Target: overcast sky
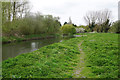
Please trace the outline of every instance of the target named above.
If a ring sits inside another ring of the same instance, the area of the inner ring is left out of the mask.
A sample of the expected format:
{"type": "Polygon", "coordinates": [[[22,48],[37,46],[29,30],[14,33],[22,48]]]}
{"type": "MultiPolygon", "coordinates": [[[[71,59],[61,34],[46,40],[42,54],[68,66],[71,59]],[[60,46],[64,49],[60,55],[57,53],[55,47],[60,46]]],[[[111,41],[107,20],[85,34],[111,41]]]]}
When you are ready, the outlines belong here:
{"type": "Polygon", "coordinates": [[[31,11],[34,12],[38,12],[38,11],[45,15],[50,14],[57,17],[58,16],[60,17],[60,21],[62,24],[66,21],[67,23],[70,16],[71,18],[73,23],[77,24],[78,25],[84,25],[86,24],[83,18],[89,10],[90,11],[94,11],[107,9],[111,11],[112,11],[113,19],[112,17],[113,21],[116,21],[118,18],[118,1],[120,0],[29,0],[30,2],[30,6],[32,6],[32,7],[31,11]]]}

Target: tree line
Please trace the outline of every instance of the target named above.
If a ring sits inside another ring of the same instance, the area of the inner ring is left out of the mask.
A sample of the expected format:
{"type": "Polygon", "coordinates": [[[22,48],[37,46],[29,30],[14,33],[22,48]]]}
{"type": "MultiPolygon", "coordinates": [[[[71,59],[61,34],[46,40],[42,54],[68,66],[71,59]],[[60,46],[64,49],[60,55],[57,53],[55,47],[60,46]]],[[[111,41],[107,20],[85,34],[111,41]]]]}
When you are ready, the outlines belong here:
{"type": "Polygon", "coordinates": [[[84,19],[90,29],[90,31],[103,32],[107,33],[108,32],[113,32],[120,33],[120,28],[119,30],[120,26],[117,24],[120,24],[120,21],[117,21],[113,23],[111,17],[112,19],[112,12],[106,9],[105,10],[95,11],[91,11],[86,14],[86,16],[84,16],[84,19]]]}
{"type": "Polygon", "coordinates": [[[38,12],[39,13],[31,13],[30,10],[29,2],[27,1],[21,0],[17,2],[11,0],[10,2],[2,2],[2,32],[3,36],[10,36],[21,35],[19,36],[23,35],[38,34],[53,34],[58,32],[61,25],[59,21],[59,17],[54,17],[51,15],[42,15],[42,14],[38,12]]]}
{"type": "MultiPolygon", "coordinates": [[[[42,15],[42,14],[38,12],[39,13],[31,13],[30,10],[29,2],[26,0],[18,0],[17,2],[13,0],[9,1],[11,2],[2,2],[2,35],[5,36],[27,35],[36,34],[54,34],[59,32],[61,25],[60,21],[58,20],[60,19],[59,17],[55,17],[51,15],[42,15]]],[[[120,26],[117,25],[120,24],[120,21],[112,22],[111,17],[112,12],[106,9],[105,10],[95,11],[88,12],[84,18],[84,19],[87,24],[88,25],[81,28],[85,28],[85,32],[92,32],[94,31],[103,33],[102,32],[108,33],[106,32],[113,32],[120,33],[120,26]]],[[[67,24],[67,22],[63,23],[65,24],[63,25],[70,24],[76,28],[77,27],[79,27],[73,23],[72,22],[70,18],[70,20],[67,24]],[[70,22],[72,23],[69,23],[70,22]]]]}

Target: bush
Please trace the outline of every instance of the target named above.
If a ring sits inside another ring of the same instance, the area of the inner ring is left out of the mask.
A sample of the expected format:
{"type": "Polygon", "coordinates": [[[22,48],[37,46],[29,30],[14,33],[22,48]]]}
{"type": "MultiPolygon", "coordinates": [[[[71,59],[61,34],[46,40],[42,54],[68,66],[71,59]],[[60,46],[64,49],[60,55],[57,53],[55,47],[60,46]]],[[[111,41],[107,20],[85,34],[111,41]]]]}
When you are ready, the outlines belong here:
{"type": "Polygon", "coordinates": [[[90,28],[88,27],[90,26],[86,26],[84,28],[86,33],[87,32],[91,32],[90,28]]]}
{"type": "Polygon", "coordinates": [[[76,33],[76,30],[74,26],[67,24],[65,25],[63,25],[60,29],[63,35],[64,34],[68,34],[66,35],[71,34],[72,34],[72,35],[76,33]]]}
{"type": "Polygon", "coordinates": [[[109,32],[118,33],[120,33],[120,20],[119,20],[115,22],[114,22],[112,26],[110,27],[109,32]]]}
{"type": "Polygon", "coordinates": [[[13,21],[9,22],[11,21],[6,22],[6,24],[2,24],[2,32],[3,34],[1,35],[6,36],[12,36],[16,34],[20,35],[18,34],[20,34],[18,30],[19,25],[21,24],[20,21],[21,20],[15,20],[17,21],[13,21]]]}

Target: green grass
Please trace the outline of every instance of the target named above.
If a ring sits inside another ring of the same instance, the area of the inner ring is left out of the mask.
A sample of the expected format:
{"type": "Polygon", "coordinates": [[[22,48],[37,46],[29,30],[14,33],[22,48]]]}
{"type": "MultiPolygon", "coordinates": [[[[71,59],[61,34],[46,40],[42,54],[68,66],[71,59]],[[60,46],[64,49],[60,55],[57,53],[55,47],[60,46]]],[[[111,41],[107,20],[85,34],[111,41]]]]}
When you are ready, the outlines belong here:
{"type": "Polygon", "coordinates": [[[2,62],[0,62],[0,80],[2,79],[2,62]]]}
{"type": "Polygon", "coordinates": [[[89,36],[83,43],[82,48],[86,55],[86,59],[85,57],[86,63],[86,67],[89,68],[90,68],[91,72],[92,73],[86,74],[91,78],[118,78],[118,34],[100,33],[102,34],[95,33],[97,34],[88,34],[89,36]]]}
{"type": "Polygon", "coordinates": [[[19,38],[14,36],[10,36],[10,37],[3,36],[2,38],[2,42],[8,42],[19,41],[17,42],[24,40],[24,38],[20,37],[19,38]]]}
{"type": "MultiPolygon", "coordinates": [[[[80,74],[87,77],[88,78],[118,78],[118,69],[118,34],[104,33],[94,33],[88,34],[90,33],[86,33],[81,35],[87,35],[87,36],[75,38],[71,38],[73,39],[62,41],[64,42],[56,43],[40,48],[40,49],[30,53],[24,54],[22,54],[14,58],[11,58],[7,60],[3,61],[3,75],[1,75],[5,78],[70,78],[74,77],[73,74],[76,66],[79,66],[79,58],[80,53],[78,45],[81,41],[85,40],[84,41],[81,46],[82,49],[85,54],[84,57],[85,57],[84,62],[85,62],[84,67],[85,67],[80,74]]],[[[80,35],[82,34],[78,34],[76,35],[80,35]]]]}
{"type": "Polygon", "coordinates": [[[35,34],[33,35],[24,35],[23,37],[19,36],[20,37],[12,36],[8,36],[10,37],[4,36],[2,36],[2,42],[17,42],[22,41],[28,39],[37,38],[41,38],[54,37],[61,36],[58,34],[35,34]]]}

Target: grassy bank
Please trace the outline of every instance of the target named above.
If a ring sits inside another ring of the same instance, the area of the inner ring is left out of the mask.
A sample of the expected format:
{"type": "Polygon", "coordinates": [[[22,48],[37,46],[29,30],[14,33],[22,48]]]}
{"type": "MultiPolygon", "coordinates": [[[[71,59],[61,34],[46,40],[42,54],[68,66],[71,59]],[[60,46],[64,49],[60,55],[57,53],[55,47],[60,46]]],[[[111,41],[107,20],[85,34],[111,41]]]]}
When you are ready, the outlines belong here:
{"type": "Polygon", "coordinates": [[[82,37],[72,38],[73,39],[62,41],[64,42],[56,43],[40,48],[40,49],[30,53],[24,54],[22,54],[14,58],[11,58],[7,60],[3,61],[3,77],[6,78],[70,78],[74,77],[73,72],[74,74],[75,67],[80,65],[81,66],[79,63],[80,60],[79,60],[81,56],[78,56],[81,54],[79,49],[81,48],[84,53],[84,58],[85,56],[84,63],[84,69],[79,73],[81,74],[87,78],[118,78],[118,34],[102,33],[101,34],[97,33],[90,33],[92,34],[85,33],[86,36],[82,37]],[[80,48],[78,46],[82,41],[80,48]]]}
{"type": "Polygon", "coordinates": [[[76,44],[79,44],[82,38],[72,38],[74,39],[67,40],[60,43],[56,43],[48,46],[43,47],[38,50],[31,53],[23,54],[20,55],[14,58],[11,58],[7,60],[3,61],[3,77],[10,78],[21,78],[19,77],[26,78],[54,78],[68,78],[72,77],[73,70],[73,66],[76,66],[77,61],[76,58],[77,54],[81,54],[79,52],[78,45],[76,44]]]}
{"type": "Polygon", "coordinates": [[[17,42],[21,41],[34,40],[41,39],[50,38],[54,38],[61,35],[57,34],[35,34],[37,35],[33,34],[35,35],[31,35],[17,36],[12,36],[6,37],[8,36],[2,36],[2,43],[6,43],[17,42]]]}

